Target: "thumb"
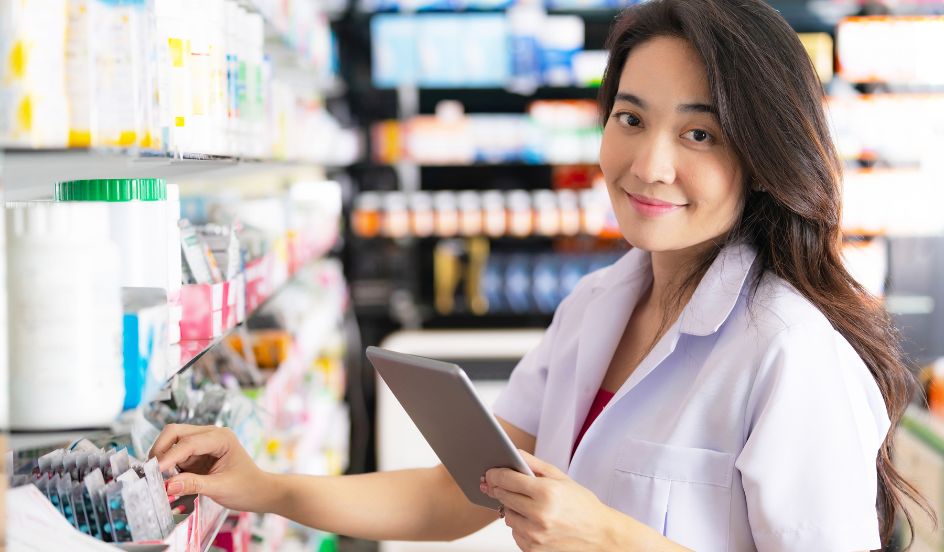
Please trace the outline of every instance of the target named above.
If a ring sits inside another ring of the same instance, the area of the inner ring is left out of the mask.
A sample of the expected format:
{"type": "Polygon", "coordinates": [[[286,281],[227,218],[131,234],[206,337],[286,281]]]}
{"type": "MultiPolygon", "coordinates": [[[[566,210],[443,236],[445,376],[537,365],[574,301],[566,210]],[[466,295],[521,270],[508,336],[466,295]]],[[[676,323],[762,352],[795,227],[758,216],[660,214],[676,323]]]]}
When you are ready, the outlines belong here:
{"type": "Polygon", "coordinates": [[[213,476],[201,475],[190,473],[183,473],[168,480],[167,485],[167,494],[170,496],[181,496],[198,494],[213,495],[216,487],[213,476]]]}
{"type": "Polygon", "coordinates": [[[555,466],[538,458],[524,450],[519,449],[519,452],[530,468],[537,476],[546,477],[554,479],[561,479],[567,476],[555,466]]]}

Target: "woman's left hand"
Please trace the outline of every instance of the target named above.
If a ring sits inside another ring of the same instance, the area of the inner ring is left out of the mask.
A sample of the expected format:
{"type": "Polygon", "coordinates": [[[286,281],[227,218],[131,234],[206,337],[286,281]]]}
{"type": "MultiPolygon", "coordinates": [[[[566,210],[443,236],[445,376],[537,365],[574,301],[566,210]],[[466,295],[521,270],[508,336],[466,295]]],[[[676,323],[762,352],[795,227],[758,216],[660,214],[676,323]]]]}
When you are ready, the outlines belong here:
{"type": "Polygon", "coordinates": [[[504,506],[504,521],[512,530],[512,534],[519,547],[526,552],[541,551],[567,551],[612,550],[613,510],[604,505],[591,491],[573,481],[556,467],[543,461],[524,451],[519,451],[537,477],[531,477],[507,468],[495,468],[488,471],[480,487],[483,493],[501,502],[504,506]]]}

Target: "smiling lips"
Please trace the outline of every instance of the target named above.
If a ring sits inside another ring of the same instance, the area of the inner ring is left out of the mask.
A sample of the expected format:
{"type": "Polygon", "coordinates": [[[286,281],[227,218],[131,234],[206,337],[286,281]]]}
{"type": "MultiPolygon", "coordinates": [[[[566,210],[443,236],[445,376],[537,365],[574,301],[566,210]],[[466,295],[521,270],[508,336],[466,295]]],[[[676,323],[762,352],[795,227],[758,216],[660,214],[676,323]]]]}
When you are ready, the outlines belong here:
{"type": "Polygon", "coordinates": [[[626,192],[631,204],[640,214],[651,217],[661,216],[675,211],[685,206],[664,201],[636,194],[626,192]]]}

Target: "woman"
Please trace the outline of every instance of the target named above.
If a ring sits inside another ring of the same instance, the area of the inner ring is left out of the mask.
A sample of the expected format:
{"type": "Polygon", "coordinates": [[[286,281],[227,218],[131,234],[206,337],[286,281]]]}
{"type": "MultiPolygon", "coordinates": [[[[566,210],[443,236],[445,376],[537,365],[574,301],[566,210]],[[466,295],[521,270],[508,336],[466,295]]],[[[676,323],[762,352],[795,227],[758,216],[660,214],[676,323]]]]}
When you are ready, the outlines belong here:
{"type": "MultiPolygon", "coordinates": [[[[634,249],[613,265],[586,277],[560,306],[541,344],[521,361],[494,411],[538,477],[530,478],[506,469],[489,470],[480,490],[502,502],[506,522],[523,550],[863,550],[880,548],[889,538],[904,497],[917,496],[895,471],[889,459],[892,434],[913,389],[884,309],[844,270],[840,256],[840,166],[823,114],[821,86],[795,33],[775,11],[759,0],[657,0],[632,7],[617,21],[610,37],[610,56],[600,94],[604,127],[600,163],[622,233],[634,249]]],[[[448,540],[468,534],[495,520],[495,513],[469,504],[443,467],[335,478],[272,475],[259,471],[227,430],[172,425],[163,432],[153,449],[164,468],[177,465],[188,471],[169,482],[169,494],[203,493],[234,509],[273,512],[324,530],[371,539],[448,540]]]]}

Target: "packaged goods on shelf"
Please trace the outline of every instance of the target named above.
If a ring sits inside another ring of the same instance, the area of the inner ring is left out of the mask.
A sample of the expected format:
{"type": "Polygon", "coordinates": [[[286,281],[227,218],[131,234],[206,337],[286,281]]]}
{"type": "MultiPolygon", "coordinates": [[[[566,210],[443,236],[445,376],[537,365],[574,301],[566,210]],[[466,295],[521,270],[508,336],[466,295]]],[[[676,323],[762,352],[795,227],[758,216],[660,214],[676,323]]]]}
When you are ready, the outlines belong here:
{"type": "Polygon", "coordinates": [[[470,237],[486,235],[490,237],[573,236],[581,234],[593,236],[611,236],[615,230],[607,226],[611,211],[604,191],[598,189],[566,190],[538,190],[530,193],[524,190],[509,190],[506,194],[496,190],[478,191],[442,191],[431,194],[427,192],[365,192],[357,196],[352,217],[352,231],[360,238],[449,237],[460,235],[470,237]]]}
{"type": "Polygon", "coordinates": [[[882,82],[898,85],[921,87],[944,86],[944,67],[940,60],[940,52],[944,50],[944,15],[932,16],[885,16],[853,17],[843,20],[837,27],[837,51],[839,74],[845,79],[852,82],[882,82]]]}
{"type": "Polygon", "coordinates": [[[406,13],[428,11],[500,10],[508,8],[527,7],[535,7],[556,10],[617,10],[636,3],[640,0],[548,0],[541,2],[536,2],[517,0],[361,0],[358,6],[362,12],[402,12],[406,13]]]}
{"type": "Polygon", "coordinates": [[[468,314],[483,315],[506,314],[547,314],[553,312],[566,295],[570,293],[582,276],[613,263],[623,252],[573,254],[569,253],[541,254],[521,252],[502,253],[490,252],[475,240],[466,241],[450,240],[438,243],[434,253],[435,307],[440,315],[468,314]]]}
{"type": "Polygon", "coordinates": [[[944,148],[944,94],[881,94],[873,95],[828,97],[827,106],[835,141],[840,154],[846,161],[858,161],[881,167],[919,167],[931,169],[940,167],[940,153],[944,148]]]}
{"type": "Polygon", "coordinates": [[[12,204],[7,209],[8,258],[10,267],[7,289],[11,318],[17,322],[10,325],[10,428],[24,430],[44,430],[107,426],[120,413],[124,394],[121,345],[122,321],[118,250],[109,237],[108,213],[104,205],[77,203],[36,203],[12,204]]]}
{"type": "Polygon", "coordinates": [[[912,169],[877,169],[869,170],[848,171],[844,172],[842,225],[845,234],[858,235],[935,236],[944,232],[944,220],[939,215],[937,207],[943,199],[944,191],[934,173],[912,169]]]}
{"type": "Polygon", "coordinates": [[[85,440],[70,450],[58,449],[37,459],[22,461],[15,459],[12,467],[11,486],[35,485],[61,513],[76,530],[105,542],[122,543],[165,540],[175,532],[175,523],[164,487],[164,480],[155,457],[143,463],[129,455],[126,448],[120,451],[97,449],[85,440]]]}
{"type": "Polygon", "coordinates": [[[151,153],[218,155],[286,159],[345,164],[357,157],[357,138],[351,131],[342,128],[326,111],[315,89],[292,78],[300,54],[326,82],[336,71],[331,30],[316,4],[298,12],[302,18],[296,23],[311,37],[300,41],[291,58],[273,63],[265,52],[265,24],[261,14],[248,11],[232,0],[208,0],[191,5],[180,0],[132,0],[118,3],[105,0],[6,0],[0,3],[3,25],[0,42],[0,74],[4,75],[0,93],[0,144],[33,148],[90,147],[141,150],[151,153]],[[278,64],[291,66],[283,71],[278,64]]]}
{"type": "Polygon", "coordinates": [[[39,1],[1,0],[0,5],[0,107],[0,143],[7,142],[28,147],[64,147],[68,144],[69,128],[69,106],[66,94],[66,56],[67,0],[53,0],[39,1]]]}
{"type": "Polygon", "coordinates": [[[168,358],[169,348],[170,317],[166,295],[162,288],[122,288],[122,299],[124,307],[123,324],[123,357],[125,390],[124,409],[131,409],[153,398],[171,373],[178,368],[177,359],[168,358]]]}
{"type": "Polygon", "coordinates": [[[522,6],[510,10],[508,15],[475,13],[461,14],[379,15],[371,20],[374,84],[381,88],[394,88],[405,85],[433,88],[459,88],[504,87],[526,92],[540,85],[555,86],[585,86],[599,81],[602,74],[588,74],[587,69],[593,67],[600,69],[599,55],[581,62],[578,73],[576,60],[584,48],[584,21],[576,16],[548,15],[540,8],[522,6]]]}
{"type": "Polygon", "coordinates": [[[441,102],[435,116],[418,116],[401,123],[386,121],[375,125],[372,134],[375,161],[382,163],[405,161],[431,165],[455,165],[505,163],[520,163],[577,164],[597,162],[601,136],[596,105],[593,101],[572,100],[532,102],[526,115],[463,114],[458,102],[441,102]]]}

